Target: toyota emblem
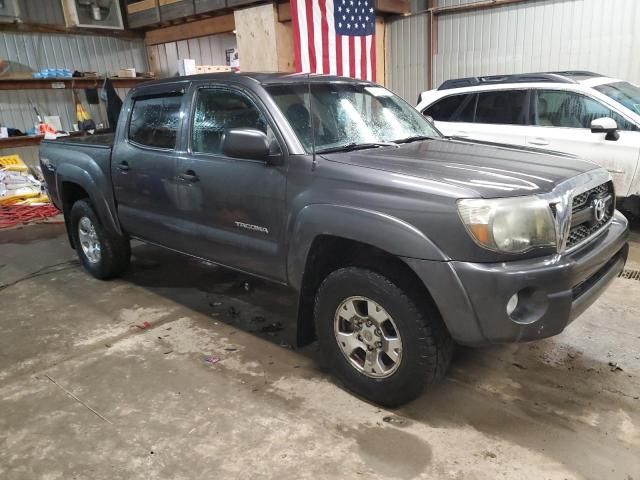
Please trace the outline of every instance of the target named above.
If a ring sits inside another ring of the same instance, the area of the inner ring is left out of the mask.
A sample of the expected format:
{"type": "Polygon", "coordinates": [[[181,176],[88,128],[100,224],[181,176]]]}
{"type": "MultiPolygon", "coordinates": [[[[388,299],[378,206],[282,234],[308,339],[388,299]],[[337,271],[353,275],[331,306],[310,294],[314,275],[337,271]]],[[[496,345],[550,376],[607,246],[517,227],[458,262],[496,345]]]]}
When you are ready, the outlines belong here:
{"type": "Polygon", "coordinates": [[[595,198],[592,202],[592,206],[595,222],[599,223],[605,218],[606,212],[606,200],[603,198],[595,198]]]}

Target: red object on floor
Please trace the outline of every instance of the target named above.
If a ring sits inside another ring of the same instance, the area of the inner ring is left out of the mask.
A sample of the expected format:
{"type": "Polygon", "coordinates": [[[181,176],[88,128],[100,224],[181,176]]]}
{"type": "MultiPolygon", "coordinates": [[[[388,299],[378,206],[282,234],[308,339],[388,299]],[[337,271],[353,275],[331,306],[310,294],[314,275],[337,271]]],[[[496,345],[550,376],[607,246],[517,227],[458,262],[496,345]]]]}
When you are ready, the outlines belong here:
{"type": "Polygon", "coordinates": [[[59,214],[60,212],[56,207],[51,204],[46,205],[10,205],[0,206],[0,229],[5,228],[9,228],[18,225],[47,219],[48,218],[59,214]]]}

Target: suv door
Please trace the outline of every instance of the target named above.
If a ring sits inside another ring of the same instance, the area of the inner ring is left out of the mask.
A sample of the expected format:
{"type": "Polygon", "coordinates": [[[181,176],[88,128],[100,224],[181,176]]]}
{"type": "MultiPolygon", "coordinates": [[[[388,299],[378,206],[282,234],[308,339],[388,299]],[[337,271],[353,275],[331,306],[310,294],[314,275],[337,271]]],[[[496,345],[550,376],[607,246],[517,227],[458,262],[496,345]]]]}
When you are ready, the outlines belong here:
{"type": "Polygon", "coordinates": [[[578,92],[549,89],[534,89],[532,97],[532,108],[533,126],[528,129],[527,143],[532,146],[574,154],[583,159],[591,161],[607,169],[612,175],[618,196],[627,196],[638,164],[640,151],[640,132],[635,125],[596,99],[578,92]],[[590,127],[592,119],[609,117],[615,120],[619,128],[619,139],[607,141],[605,133],[592,133],[590,127]]]}
{"type": "Polygon", "coordinates": [[[529,92],[525,89],[512,89],[508,90],[492,90],[479,92],[473,122],[468,128],[468,136],[473,139],[518,145],[524,145],[526,140],[527,118],[528,118],[529,92]]]}
{"type": "Polygon", "coordinates": [[[130,100],[130,112],[123,137],[124,141],[115,142],[113,149],[111,169],[114,192],[118,207],[118,217],[125,230],[131,235],[172,248],[179,247],[180,215],[177,207],[176,156],[178,133],[181,127],[184,95],[181,90],[160,91],[155,90],[144,90],[137,96],[130,100]]]}
{"type": "Polygon", "coordinates": [[[477,94],[473,93],[460,94],[450,95],[440,99],[423,110],[422,114],[432,118],[437,128],[445,135],[449,136],[466,137],[470,128],[467,124],[472,123],[474,118],[477,94]]]}
{"type": "Polygon", "coordinates": [[[269,165],[267,161],[228,157],[222,151],[222,138],[225,130],[232,128],[252,128],[265,132],[270,139],[273,153],[283,155],[280,145],[284,145],[264,109],[250,93],[225,86],[194,86],[193,112],[190,120],[189,151],[178,163],[179,174],[186,178],[179,190],[179,204],[189,238],[190,253],[230,267],[280,281],[286,281],[283,240],[286,175],[286,167],[269,165]]]}

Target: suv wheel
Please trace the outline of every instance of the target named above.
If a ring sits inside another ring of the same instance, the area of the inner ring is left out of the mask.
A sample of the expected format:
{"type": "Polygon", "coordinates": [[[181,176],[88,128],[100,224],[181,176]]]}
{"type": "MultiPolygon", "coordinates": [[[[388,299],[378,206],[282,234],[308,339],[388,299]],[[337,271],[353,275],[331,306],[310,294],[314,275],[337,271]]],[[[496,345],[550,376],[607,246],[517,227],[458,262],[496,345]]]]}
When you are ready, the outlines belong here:
{"type": "Polygon", "coordinates": [[[426,307],[420,309],[407,294],[387,278],[375,272],[360,268],[350,267],[334,271],[322,283],[316,296],[315,311],[316,330],[322,350],[334,374],[353,392],[365,398],[385,406],[396,406],[415,399],[426,386],[435,383],[444,376],[452,355],[453,343],[437,311],[426,307]]]}
{"type": "Polygon", "coordinates": [[[115,277],[124,271],[129,266],[131,252],[129,240],[124,237],[108,233],[101,223],[88,200],[80,200],[73,204],[70,214],[70,221],[71,233],[78,256],[84,268],[95,277],[103,280],[115,277]]]}

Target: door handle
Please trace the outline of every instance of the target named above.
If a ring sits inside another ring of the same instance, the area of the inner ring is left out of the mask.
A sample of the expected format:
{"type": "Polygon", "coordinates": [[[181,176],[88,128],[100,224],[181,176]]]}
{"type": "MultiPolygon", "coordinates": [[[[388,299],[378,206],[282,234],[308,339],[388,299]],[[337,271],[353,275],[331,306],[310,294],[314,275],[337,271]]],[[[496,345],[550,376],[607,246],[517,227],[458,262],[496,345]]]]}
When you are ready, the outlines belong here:
{"type": "Polygon", "coordinates": [[[192,183],[199,181],[199,177],[197,176],[193,170],[187,170],[187,171],[177,176],[178,181],[179,180],[184,181],[192,183]]]}
{"type": "Polygon", "coordinates": [[[549,142],[542,138],[535,138],[527,141],[529,142],[527,143],[534,145],[544,146],[545,145],[549,145],[549,142]]]}
{"type": "Polygon", "coordinates": [[[117,165],[117,167],[120,171],[125,172],[130,170],[130,167],[128,163],[129,162],[123,161],[121,163],[117,165]]]}
{"type": "Polygon", "coordinates": [[[466,138],[469,136],[468,132],[462,131],[458,132],[454,132],[453,136],[456,137],[466,138]]]}

